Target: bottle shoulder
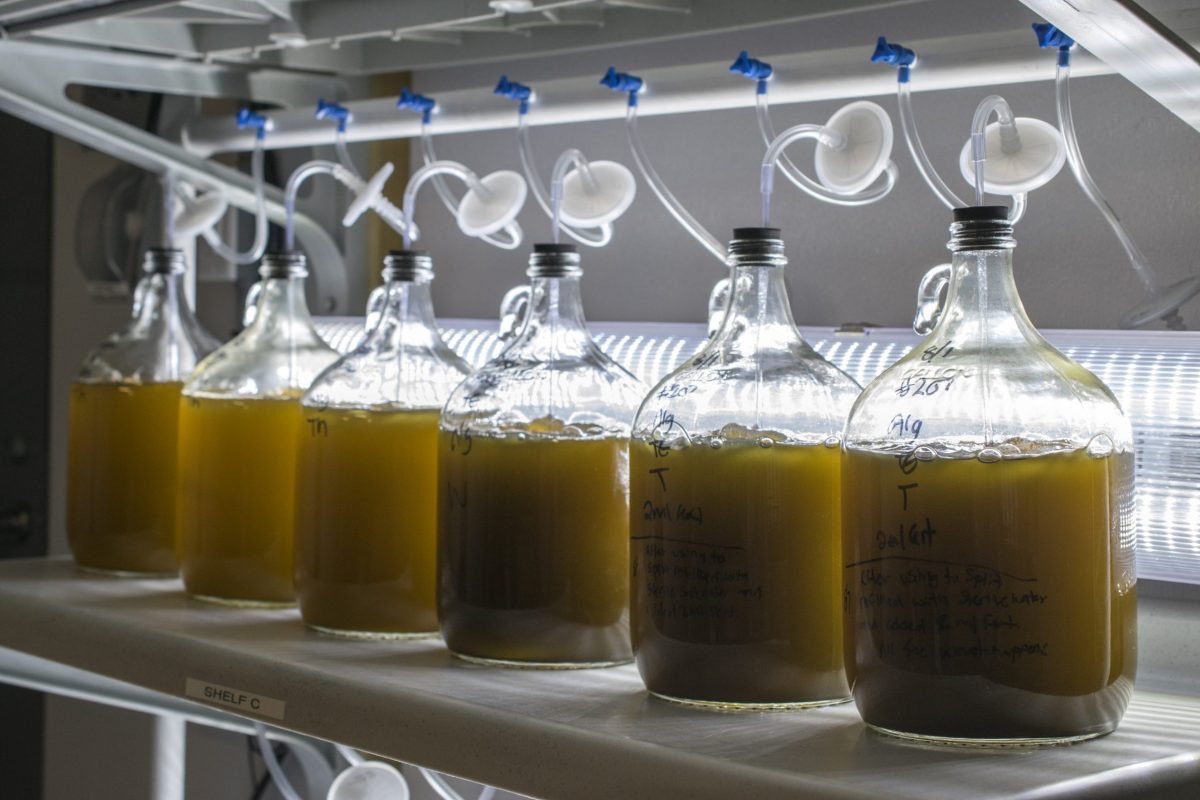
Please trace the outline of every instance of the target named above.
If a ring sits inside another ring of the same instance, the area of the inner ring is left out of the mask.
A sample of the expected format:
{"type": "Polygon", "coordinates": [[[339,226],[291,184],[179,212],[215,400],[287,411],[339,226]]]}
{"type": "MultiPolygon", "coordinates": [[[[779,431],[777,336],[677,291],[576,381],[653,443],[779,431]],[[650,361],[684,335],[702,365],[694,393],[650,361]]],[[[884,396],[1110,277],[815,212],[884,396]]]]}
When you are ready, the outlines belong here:
{"type": "Polygon", "coordinates": [[[197,367],[185,384],[183,392],[186,396],[295,397],[305,391],[319,374],[338,360],[339,354],[325,343],[311,326],[300,323],[262,327],[256,322],[204,359],[197,367]]]}
{"type": "Polygon", "coordinates": [[[465,427],[478,432],[522,431],[569,426],[595,436],[627,436],[635,412],[646,392],[645,385],[592,342],[558,352],[518,346],[519,341],[486,363],[460,383],[450,395],[443,411],[443,426],[450,428],[465,427]]]}
{"type": "Polygon", "coordinates": [[[383,345],[367,339],[354,350],[341,357],[318,376],[307,391],[302,402],[305,406],[379,409],[440,409],[450,394],[469,374],[470,366],[443,343],[441,347],[426,345],[397,347],[390,343],[383,345]]]}
{"type": "Polygon", "coordinates": [[[1096,446],[1126,453],[1132,449],[1132,430],[1115,396],[1099,378],[1036,335],[997,342],[959,341],[934,333],[883,372],[865,388],[852,409],[846,429],[847,447],[869,450],[904,451],[924,447],[951,457],[966,457],[991,448],[1011,458],[1096,446]]]}
{"type": "Polygon", "coordinates": [[[749,431],[769,434],[787,442],[822,443],[841,434],[848,413],[861,388],[853,379],[799,339],[790,345],[748,352],[714,340],[659,382],[647,395],[638,412],[632,435],[651,439],[665,414],[694,435],[718,435],[730,425],[749,431]]]}
{"type": "Polygon", "coordinates": [[[220,347],[219,343],[192,318],[157,315],[150,319],[134,319],[121,329],[103,340],[85,357],[76,375],[76,382],[95,383],[154,383],[183,381],[209,355],[220,347]]]}

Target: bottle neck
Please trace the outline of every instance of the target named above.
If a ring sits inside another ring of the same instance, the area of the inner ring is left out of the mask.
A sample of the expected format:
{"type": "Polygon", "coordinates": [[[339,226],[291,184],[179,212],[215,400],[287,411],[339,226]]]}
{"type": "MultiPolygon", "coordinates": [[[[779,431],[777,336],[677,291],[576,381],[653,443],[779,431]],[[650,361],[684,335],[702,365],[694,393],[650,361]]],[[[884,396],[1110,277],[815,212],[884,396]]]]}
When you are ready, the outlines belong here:
{"type": "Polygon", "coordinates": [[[305,289],[305,275],[285,277],[271,277],[263,279],[261,292],[257,304],[257,313],[250,328],[260,330],[273,329],[282,325],[289,329],[298,326],[312,327],[313,323],[307,304],[305,289]]]}
{"type": "Polygon", "coordinates": [[[182,273],[155,273],[146,274],[135,288],[132,316],[135,326],[148,326],[159,320],[191,318],[192,312],[185,299],[184,277],[182,273]]]}
{"type": "Polygon", "coordinates": [[[530,283],[530,300],[525,324],[517,340],[513,345],[513,349],[526,345],[538,346],[552,341],[556,350],[560,351],[573,345],[580,347],[590,341],[583,310],[580,288],[580,280],[578,276],[558,277],[533,277],[530,283]]]}
{"type": "Polygon", "coordinates": [[[945,308],[931,336],[942,340],[952,338],[961,345],[973,342],[999,343],[1007,339],[1026,341],[1031,337],[1041,338],[1026,313],[1016,288],[1013,273],[1012,250],[1011,246],[997,249],[970,249],[956,250],[953,255],[949,288],[945,308]]]}
{"type": "Polygon", "coordinates": [[[779,345],[785,346],[802,340],[793,320],[783,266],[755,264],[733,264],[730,271],[731,286],[729,303],[722,326],[715,337],[716,341],[727,341],[752,335],[756,338],[755,347],[779,345]]]}

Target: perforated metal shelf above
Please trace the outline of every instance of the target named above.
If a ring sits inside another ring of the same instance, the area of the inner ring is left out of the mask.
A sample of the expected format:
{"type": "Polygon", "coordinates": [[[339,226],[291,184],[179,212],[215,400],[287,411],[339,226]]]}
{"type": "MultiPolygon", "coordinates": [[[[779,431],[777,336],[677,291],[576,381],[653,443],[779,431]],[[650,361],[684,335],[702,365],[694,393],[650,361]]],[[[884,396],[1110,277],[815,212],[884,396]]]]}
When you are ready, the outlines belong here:
{"type": "Polygon", "coordinates": [[[729,714],[690,709],[648,697],[634,668],[547,672],[478,668],[453,659],[438,641],[369,642],[332,639],[305,630],[295,610],[251,611],[210,606],[186,599],[177,580],[144,581],[83,575],[65,558],[0,563],[0,680],[4,680],[4,647],[179,698],[203,694],[203,687],[223,687],[229,694],[208,701],[211,707],[533,796],[578,800],[628,798],[746,799],[761,798],[995,798],[1196,797],[1200,786],[1200,699],[1137,690],[1123,724],[1115,734],[1077,746],[1024,751],[993,751],[914,747],[868,731],[850,704],[811,711],[729,714]]]}

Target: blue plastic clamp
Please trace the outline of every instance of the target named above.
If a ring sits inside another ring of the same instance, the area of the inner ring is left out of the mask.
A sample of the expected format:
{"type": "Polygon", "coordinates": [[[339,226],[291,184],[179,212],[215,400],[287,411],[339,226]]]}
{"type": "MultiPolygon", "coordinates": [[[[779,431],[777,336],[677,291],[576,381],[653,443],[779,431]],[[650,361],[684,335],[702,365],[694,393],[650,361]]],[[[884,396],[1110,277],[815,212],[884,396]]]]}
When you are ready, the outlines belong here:
{"type": "Polygon", "coordinates": [[[773,68],[769,63],[750,57],[747,50],[743,50],[729,68],[730,72],[742,75],[753,80],[764,80],[770,78],[773,73],[773,68]]]}
{"type": "Polygon", "coordinates": [[[412,92],[404,87],[396,103],[397,108],[421,112],[423,123],[428,124],[433,110],[436,106],[436,101],[430,97],[412,92]]]}
{"type": "Polygon", "coordinates": [[[337,121],[337,128],[339,132],[344,132],[348,123],[354,118],[352,114],[346,107],[320,99],[319,98],[315,115],[316,119],[332,119],[337,121]]]}
{"type": "Polygon", "coordinates": [[[899,67],[898,81],[902,83],[908,83],[910,67],[916,63],[916,54],[910,49],[896,43],[889,43],[884,36],[880,36],[877,41],[876,48],[871,57],[872,63],[882,63],[899,67]]]}
{"type": "Polygon", "coordinates": [[[1037,37],[1039,47],[1043,48],[1058,47],[1069,47],[1075,44],[1075,41],[1052,24],[1046,23],[1033,23],[1031,27],[1034,31],[1037,37]]]}
{"type": "Polygon", "coordinates": [[[528,112],[530,100],[532,96],[532,89],[528,86],[515,81],[510,81],[506,75],[501,75],[493,93],[511,100],[519,101],[519,113],[524,114],[528,112]]]}
{"type": "Polygon", "coordinates": [[[629,93],[629,106],[636,106],[638,94],[644,86],[644,79],[628,73],[619,72],[611,65],[598,83],[615,92],[629,93]]]}
{"type": "Polygon", "coordinates": [[[1070,37],[1053,25],[1048,23],[1033,23],[1032,27],[1037,37],[1039,48],[1058,48],[1059,52],[1058,65],[1063,66],[1068,66],[1070,62],[1070,50],[1075,44],[1074,39],[1070,37]]]}
{"type": "Polygon", "coordinates": [[[256,137],[259,141],[264,139],[266,130],[270,127],[270,121],[268,117],[264,115],[254,111],[248,107],[239,110],[236,115],[236,124],[239,129],[256,128],[256,137]]]}

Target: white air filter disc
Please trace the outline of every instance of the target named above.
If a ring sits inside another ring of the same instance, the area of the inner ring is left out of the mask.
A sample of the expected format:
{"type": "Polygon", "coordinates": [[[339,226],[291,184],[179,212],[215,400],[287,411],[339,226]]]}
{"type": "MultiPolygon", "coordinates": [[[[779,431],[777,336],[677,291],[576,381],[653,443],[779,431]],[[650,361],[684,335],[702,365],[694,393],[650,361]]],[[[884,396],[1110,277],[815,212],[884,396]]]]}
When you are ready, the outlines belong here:
{"type": "Polygon", "coordinates": [[[386,162],[365,185],[349,205],[342,221],[344,227],[351,227],[382,193],[384,185],[393,172],[394,168],[391,162],[386,162]]]}
{"type": "Polygon", "coordinates": [[[176,234],[183,237],[190,237],[212,228],[225,213],[228,207],[228,203],[225,197],[219,193],[207,193],[190,200],[184,200],[182,209],[175,217],[175,226],[176,234]]]}
{"type": "Polygon", "coordinates": [[[331,785],[326,796],[326,800],[407,800],[410,796],[409,787],[400,772],[390,765],[382,762],[364,761],[341,772],[331,785]]]}
{"type": "Polygon", "coordinates": [[[527,186],[523,177],[516,172],[505,170],[492,173],[480,179],[484,192],[473,189],[467,192],[460,203],[457,214],[457,219],[460,230],[467,235],[475,237],[490,235],[504,228],[516,218],[526,200],[527,186]]]}
{"type": "Polygon", "coordinates": [[[1142,303],[1122,317],[1119,325],[1125,329],[1137,329],[1156,321],[1185,304],[1200,293],[1200,276],[1193,276],[1159,291],[1157,296],[1142,303]]]}
{"type": "MultiPolygon", "coordinates": [[[[1039,119],[1020,117],[1014,119],[1022,146],[1016,153],[1008,154],[1002,151],[999,122],[990,123],[985,129],[986,159],[984,174],[985,191],[992,194],[1013,195],[1030,192],[1042,186],[1054,177],[1065,163],[1066,151],[1062,137],[1055,127],[1039,119]]],[[[963,176],[970,186],[974,186],[974,167],[971,139],[967,140],[960,154],[960,168],[963,176]]]]}
{"type": "Polygon", "coordinates": [[[564,178],[562,202],[560,210],[561,220],[570,226],[587,228],[600,226],[615,221],[630,207],[636,195],[636,181],[631,171],[620,163],[609,161],[595,161],[588,164],[593,181],[588,183],[579,169],[574,169],[564,178]]]}
{"type": "Polygon", "coordinates": [[[843,148],[833,148],[818,144],[815,155],[815,171],[821,183],[830,190],[847,195],[859,193],[873,184],[888,164],[894,141],[892,123],[885,110],[877,104],[869,101],[857,101],[842,107],[828,121],[825,126],[842,134],[847,141],[843,148]]]}

